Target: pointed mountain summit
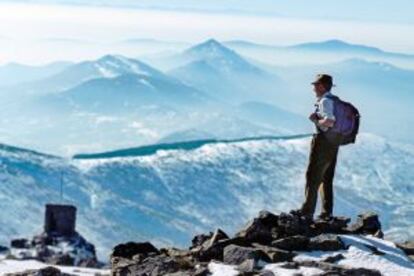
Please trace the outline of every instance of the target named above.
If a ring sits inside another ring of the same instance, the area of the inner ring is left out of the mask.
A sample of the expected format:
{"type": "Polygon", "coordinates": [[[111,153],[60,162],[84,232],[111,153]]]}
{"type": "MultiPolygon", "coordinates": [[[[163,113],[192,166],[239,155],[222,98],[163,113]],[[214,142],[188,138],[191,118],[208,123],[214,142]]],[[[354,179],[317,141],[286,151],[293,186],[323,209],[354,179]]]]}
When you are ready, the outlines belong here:
{"type": "Polygon", "coordinates": [[[193,46],[182,53],[177,59],[181,60],[182,65],[177,67],[170,71],[170,74],[185,82],[201,89],[213,97],[230,102],[241,102],[255,99],[262,100],[275,100],[275,91],[282,90],[283,82],[278,76],[269,73],[253,64],[233,50],[225,46],[213,38],[200,44],[193,46]]]}
{"type": "Polygon", "coordinates": [[[261,70],[247,61],[235,51],[225,46],[216,40],[214,39],[210,39],[200,44],[198,44],[190,48],[183,52],[183,56],[186,60],[196,62],[201,61],[208,64],[213,67],[223,70],[227,71],[231,70],[244,71],[250,71],[254,72],[259,73],[261,70]]]}
{"type": "Polygon", "coordinates": [[[239,57],[239,55],[216,40],[214,39],[210,39],[206,41],[196,45],[192,47],[185,51],[185,53],[190,54],[200,55],[204,55],[204,57],[214,57],[226,55],[239,57]]]}

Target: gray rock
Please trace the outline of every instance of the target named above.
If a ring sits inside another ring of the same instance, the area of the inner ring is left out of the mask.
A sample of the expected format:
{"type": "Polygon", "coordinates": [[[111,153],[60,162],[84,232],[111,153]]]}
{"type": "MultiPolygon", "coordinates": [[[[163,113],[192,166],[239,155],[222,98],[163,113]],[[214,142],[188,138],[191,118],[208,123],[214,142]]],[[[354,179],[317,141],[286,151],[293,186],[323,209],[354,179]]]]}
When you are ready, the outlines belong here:
{"type": "Polygon", "coordinates": [[[227,234],[223,231],[221,229],[217,229],[212,236],[210,240],[209,239],[210,245],[211,245],[219,241],[220,240],[227,239],[229,238],[227,234]]]}
{"type": "Polygon", "coordinates": [[[292,260],[296,255],[296,254],[290,251],[284,250],[270,246],[262,245],[257,243],[253,243],[252,245],[253,247],[261,250],[267,254],[270,259],[272,263],[283,262],[287,262],[292,261],[292,260]]]}
{"type": "Polygon", "coordinates": [[[30,243],[28,239],[14,239],[13,241],[12,239],[10,246],[13,248],[22,249],[26,249],[30,248],[30,243]]]}
{"type": "Polygon", "coordinates": [[[310,226],[312,222],[308,220],[303,217],[297,215],[282,213],[279,215],[278,224],[279,237],[285,237],[299,235],[309,236],[311,232],[310,226]]]}
{"type": "Polygon", "coordinates": [[[345,259],[344,255],[340,254],[338,254],[331,256],[327,257],[323,260],[321,261],[325,262],[330,263],[335,263],[341,260],[345,259]]]}
{"type": "Polygon", "coordinates": [[[192,240],[192,245],[188,248],[190,249],[198,247],[202,245],[205,241],[209,240],[213,236],[213,232],[208,233],[210,234],[201,234],[194,236],[192,240]]]}
{"type": "Polygon", "coordinates": [[[241,264],[242,263],[246,260],[253,259],[256,263],[257,265],[257,261],[261,260],[265,262],[271,262],[270,258],[265,254],[262,250],[251,247],[245,247],[232,244],[230,245],[229,245],[224,248],[223,257],[223,261],[228,264],[237,265],[241,264]]]}
{"type": "MultiPolygon", "coordinates": [[[[167,256],[160,255],[152,257],[148,257],[141,262],[123,263],[119,262],[112,266],[111,276],[123,276],[127,275],[142,276],[154,276],[165,275],[171,273],[179,272],[181,269],[180,263],[176,262],[174,258],[167,256]]],[[[183,269],[184,271],[187,269],[183,269]]]]}
{"type": "Polygon", "coordinates": [[[414,255],[414,241],[407,241],[403,243],[396,243],[396,246],[401,249],[408,255],[414,255]]]}
{"type": "Polygon", "coordinates": [[[318,235],[324,233],[342,234],[347,233],[348,222],[349,223],[350,222],[350,218],[344,217],[333,217],[332,219],[328,220],[329,221],[319,219],[315,220],[312,226],[313,233],[314,235],[318,235]]]}
{"type": "Polygon", "coordinates": [[[307,250],[308,248],[309,242],[309,238],[305,236],[301,235],[294,235],[296,236],[292,236],[276,240],[275,240],[271,243],[272,245],[273,246],[284,250],[293,251],[307,250]]]}
{"type": "Polygon", "coordinates": [[[124,244],[120,244],[114,247],[111,257],[119,257],[123,258],[132,259],[135,255],[139,254],[145,257],[149,255],[151,253],[159,254],[159,250],[149,242],[142,242],[138,243],[134,242],[129,242],[124,244]]]}
{"type": "Polygon", "coordinates": [[[378,233],[378,231],[381,231],[381,224],[380,222],[377,214],[373,212],[365,212],[367,213],[359,214],[356,223],[352,224],[348,229],[351,233],[360,234],[369,234],[374,235],[378,233]]]}
{"type": "Polygon", "coordinates": [[[194,253],[196,258],[200,261],[207,262],[214,259],[215,260],[222,261],[223,259],[223,252],[225,247],[232,244],[235,245],[243,246],[247,246],[248,244],[243,238],[239,237],[234,237],[236,238],[232,238],[216,241],[215,243],[211,244],[209,242],[205,242],[202,246],[195,249],[192,249],[194,253]]]}
{"type": "Polygon", "coordinates": [[[340,249],[345,249],[345,246],[339,236],[332,234],[321,234],[321,235],[311,238],[308,247],[309,250],[333,251],[342,250],[340,249]]]}
{"type": "Polygon", "coordinates": [[[249,221],[244,228],[235,234],[235,237],[240,237],[244,239],[248,242],[257,242],[265,244],[269,243],[274,239],[278,237],[278,225],[279,217],[267,211],[260,211],[258,216],[249,221]]]}

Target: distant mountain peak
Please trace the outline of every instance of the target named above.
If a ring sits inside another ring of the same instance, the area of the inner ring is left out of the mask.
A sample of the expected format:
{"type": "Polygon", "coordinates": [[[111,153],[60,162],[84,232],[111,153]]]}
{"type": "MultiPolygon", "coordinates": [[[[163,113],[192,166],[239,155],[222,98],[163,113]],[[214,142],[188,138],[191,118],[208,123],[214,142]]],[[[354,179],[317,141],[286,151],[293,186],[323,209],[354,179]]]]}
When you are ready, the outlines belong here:
{"type": "Polygon", "coordinates": [[[229,48],[228,48],[216,40],[214,39],[210,39],[206,41],[196,45],[190,48],[186,51],[186,53],[196,55],[202,55],[205,57],[209,57],[230,56],[235,56],[239,57],[239,55],[229,48]]]}
{"type": "Polygon", "coordinates": [[[203,62],[203,63],[223,71],[230,72],[228,71],[234,70],[241,71],[239,70],[260,72],[260,69],[249,63],[245,58],[240,55],[235,51],[225,46],[213,38],[208,40],[196,45],[184,51],[183,55],[187,60],[198,63],[203,62]]]}
{"type": "Polygon", "coordinates": [[[344,51],[342,50],[350,51],[354,50],[355,51],[360,51],[376,53],[384,53],[381,49],[374,47],[364,45],[360,44],[352,44],[342,40],[338,39],[331,39],[329,40],[322,41],[316,42],[312,42],[299,44],[292,46],[288,47],[288,48],[308,50],[335,50],[344,51]]]}

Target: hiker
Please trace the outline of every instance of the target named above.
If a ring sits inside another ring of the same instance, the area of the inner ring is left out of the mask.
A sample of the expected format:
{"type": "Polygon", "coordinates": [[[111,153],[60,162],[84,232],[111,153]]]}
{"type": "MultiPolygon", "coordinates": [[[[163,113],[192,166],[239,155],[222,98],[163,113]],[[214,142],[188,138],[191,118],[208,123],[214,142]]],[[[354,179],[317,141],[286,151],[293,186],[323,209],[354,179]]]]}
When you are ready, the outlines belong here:
{"type": "Polygon", "coordinates": [[[322,202],[321,207],[321,212],[317,219],[324,220],[329,220],[333,218],[333,205],[334,201],[333,190],[333,182],[339,147],[341,145],[355,142],[355,138],[358,131],[359,123],[359,114],[357,109],[350,104],[342,101],[330,92],[333,86],[333,81],[331,76],[327,74],[318,74],[315,81],[311,83],[316,96],[315,112],[308,117],[315,125],[316,132],[312,137],[309,159],[306,174],[305,199],[300,210],[294,210],[290,212],[304,217],[312,221],[316,206],[318,189],[320,192],[322,202]],[[335,114],[340,114],[340,118],[336,118],[335,114]],[[339,120],[338,124],[334,123],[339,120]]]}

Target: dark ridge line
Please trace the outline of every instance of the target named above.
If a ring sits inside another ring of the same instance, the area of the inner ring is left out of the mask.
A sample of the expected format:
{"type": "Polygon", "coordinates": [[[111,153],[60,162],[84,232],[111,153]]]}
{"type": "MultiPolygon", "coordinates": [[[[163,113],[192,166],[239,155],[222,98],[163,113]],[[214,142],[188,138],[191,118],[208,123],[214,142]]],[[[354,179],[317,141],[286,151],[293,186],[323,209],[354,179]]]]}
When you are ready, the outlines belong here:
{"type": "Polygon", "coordinates": [[[4,150],[6,151],[15,153],[16,152],[21,152],[35,155],[45,157],[58,159],[62,157],[55,155],[41,152],[34,150],[13,146],[8,145],[6,144],[0,143],[0,150],[4,150]]]}
{"type": "Polygon", "coordinates": [[[299,135],[277,136],[267,136],[249,137],[234,139],[212,139],[194,140],[181,142],[167,143],[156,144],[124,149],[98,153],[82,154],[77,154],[72,157],[74,159],[107,159],[119,157],[132,157],[145,156],[155,154],[159,150],[192,150],[200,147],[207,144],[224,143],[234,143],[247,141],[264,140],[285,140],[298,139],[308,137],[313,134],[297,134],[299,135]]]}

